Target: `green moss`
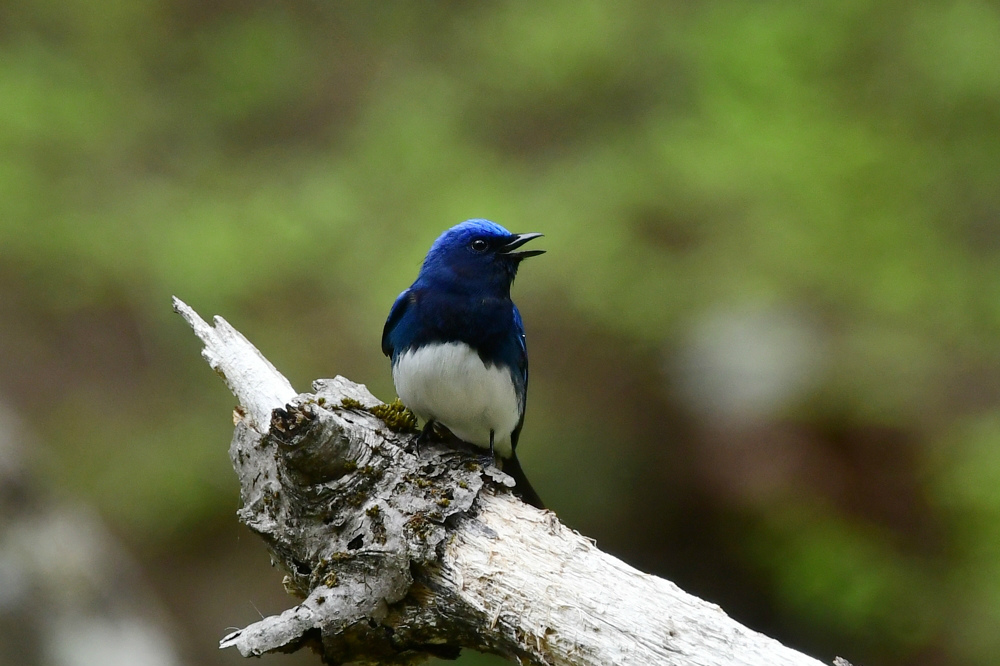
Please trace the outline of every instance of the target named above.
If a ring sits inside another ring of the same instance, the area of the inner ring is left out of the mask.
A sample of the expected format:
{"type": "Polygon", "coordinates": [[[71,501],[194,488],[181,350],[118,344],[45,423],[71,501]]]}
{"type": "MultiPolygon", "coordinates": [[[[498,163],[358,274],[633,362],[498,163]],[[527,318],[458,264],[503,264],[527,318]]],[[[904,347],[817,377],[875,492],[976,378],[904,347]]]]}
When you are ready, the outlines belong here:
{"type": "Polygon", "coordinates": [[[341,400],[341,407],[345,409],[350,409],[365,410],[364,405],[360,401],[350,398],[346,397],[341,400]]]}
{"type": "Polygon", "coordinates": [[[282,582],[283,587],[288,594],[304,600],[308,595],[308,590],[303,589],[293,577],[289,575],[284,575],[282,582]]]}
{"type": "Polygon", "coordinates": [[[371,413],[383,421],[391,431],[403,433],[407,432],[412,433],[417,432],[417,419],[414,413],[404,406],[398,398],[390,403],[377,405],[368,410],[371,413]]]}
{"type": "Polygon", "coordinates": [[[278,495],[278,491],[271,488],[265,488],[261,494],[261,502],[263,506],[270,509],[277,503],[278,495]]]}
{"type": "Polygon", "coordinates": [[[340,407],[344,409],[351,409],[369,412],[384,422],[391,431],[401,433],[414,433],[418,431],[417,424],[417,418],[414,413],[405,407],[398,398],[390,403],[376,405],[367,409],[359,400],[346,397],[341,400],[340,407]]]}
{"type": "Polygon", "coordinates": [[[348,554],[337,553],[330,557],[320,559],[310,577],[311,582],[309,587],[315,587],[319,585],[323,585],[331,588],[337,586],[339,582],[339,576],[335,569],[336,563],[346,559],[351,559],[348,554]]]}
{"type": "Polygon", "coordinates": [[[407,521],[406,527],[417,537],[423,540],[427,538],[431,525],[426,516],[422,513],[417,513],[407,521]]]}
{"type": "Polygon", "coordinates": [[[384,525],[384,520],[381,509],[379,505],[373,505],[366,510],[366,515],[371,519],[371,529],[373,537],[378,543],[383,544],[386,542],[386,531],[384,525]]]}

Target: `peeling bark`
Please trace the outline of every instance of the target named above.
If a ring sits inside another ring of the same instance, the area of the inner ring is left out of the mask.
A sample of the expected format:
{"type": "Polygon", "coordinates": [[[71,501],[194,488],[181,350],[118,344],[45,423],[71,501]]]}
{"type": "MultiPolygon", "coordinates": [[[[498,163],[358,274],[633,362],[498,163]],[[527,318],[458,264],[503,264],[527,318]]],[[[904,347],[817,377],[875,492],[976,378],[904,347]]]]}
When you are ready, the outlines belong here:
{"type": "Polygon", "coordinates": [[[308,645],[319,652],[325,663],[402,664],[418,663],[431,655],[454,658],[463,647],[498,654],[524,663],[562,665],[636,664],[817,666],[822,663],[734,622],[717,606],[687,594],[668,581],[641,572],[604,553],[589,540],[562,525],[554,514],[525,505],[507,490],[513,481],[474,452],[433,442],[417,445],[415,429],[398,407],[383,405],[362,386],[340,377],[314,382],[312,393],[299,394],[247,340],[219,317],[212,328],[177,298],[174,305],[205,345],[203,355],[240,400],[230,454],[241,485],[240,519],[266,542],[275,560],[286,572],[285,588],[302,600],[297,606],[224,637],[220,647],[236,647],[244,656],[293,651],[308,645]]]}

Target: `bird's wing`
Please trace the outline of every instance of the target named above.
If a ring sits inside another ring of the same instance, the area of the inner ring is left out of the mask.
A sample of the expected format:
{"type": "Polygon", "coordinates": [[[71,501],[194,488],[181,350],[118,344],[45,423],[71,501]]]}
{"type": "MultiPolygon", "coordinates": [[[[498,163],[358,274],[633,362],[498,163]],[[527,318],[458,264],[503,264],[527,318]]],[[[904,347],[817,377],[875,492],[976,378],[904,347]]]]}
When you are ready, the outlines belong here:
{"type": "Polygon", "coordinates": [[[512,304],[513,310],[513,320],[520,352],[517,367],[520,372],[526,391],[528,379],[528,361],[525,332],[522,320],[519,312],[516,306],[512,304]]]}
{"type": "Polygon", "coordinates": [[[528,360],[524,327],[521,317],[516,305],[512,305],[513,309],[513,320],[519,353],[515,369],[519,372],[522,383],[518,391],[520,399],[520,418],[511,435],[512,456],[516,449],[523,424],[526,404],[528,377],[528,360]]]}
{"type": "Polygon", "coordinates": [[[391,356],[394,350],[393,345],[390,339],[393,331],[404,315],[407,309],[414,300],[410,290],[408,289],[402,292],[394,302],[386,321],[383,329],[382,340],[381,344],[384,355],[391,356]]]}

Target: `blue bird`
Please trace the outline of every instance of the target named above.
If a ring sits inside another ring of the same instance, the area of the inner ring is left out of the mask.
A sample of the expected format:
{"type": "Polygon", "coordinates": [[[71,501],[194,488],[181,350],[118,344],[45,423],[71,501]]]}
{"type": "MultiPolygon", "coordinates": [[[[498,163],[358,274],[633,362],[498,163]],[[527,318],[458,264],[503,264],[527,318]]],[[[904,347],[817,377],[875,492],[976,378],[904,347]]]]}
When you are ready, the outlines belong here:
{"type": "Polygon", "coordinates": [[[503,459],[503,471],[515,479],[515,493],[530,504],[543,509],[542,502],[525,477],[515,452],[524,418],[528,377],[528,363],[524,327],[518,310],[510,298],[510,288],[522,259],[542,254],[545,250],[519,250],[525,243],[542,235],[538,233],[514,234],[488,220],[472,218],[445,231],[431,246],[415,282],[398,296],[391,309],[383,329],[382,350],[391,360],[393,380],[399,399],[423,421],[425,436],[436,423],[444,426],[459,439],[490,451],[491,458],[497,454],[503,459]]]}

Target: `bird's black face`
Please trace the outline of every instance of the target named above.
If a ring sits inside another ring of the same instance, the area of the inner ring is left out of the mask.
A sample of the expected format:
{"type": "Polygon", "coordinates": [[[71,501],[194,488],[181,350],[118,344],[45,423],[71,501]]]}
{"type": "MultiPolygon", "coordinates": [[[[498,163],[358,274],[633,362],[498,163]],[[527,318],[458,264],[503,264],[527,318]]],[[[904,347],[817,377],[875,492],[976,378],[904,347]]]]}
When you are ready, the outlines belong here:
{"type": "Polygon", "coordinates": [[[475,235],[469,241],[467,247],[474,255],[491,256],[494,260],[518,262],[526,258],[543,254],[545,250],[517,250],[529,241],[543,235],[539,233],[528,233],[526,234],[491,235],[475,235]]]}
{"type": "Polygon", "coordinates": [[[483,278],[504,283],[508,286],[515,276],[520,262],[526,258],[543,254],[545,250],[519,250],[523,245],[533,239],[543,235],[539,233],[530,233],[526,234],[481,234],[473,235],[466,244],[466,251],[470,254],[469,268],[483,278]]]}

